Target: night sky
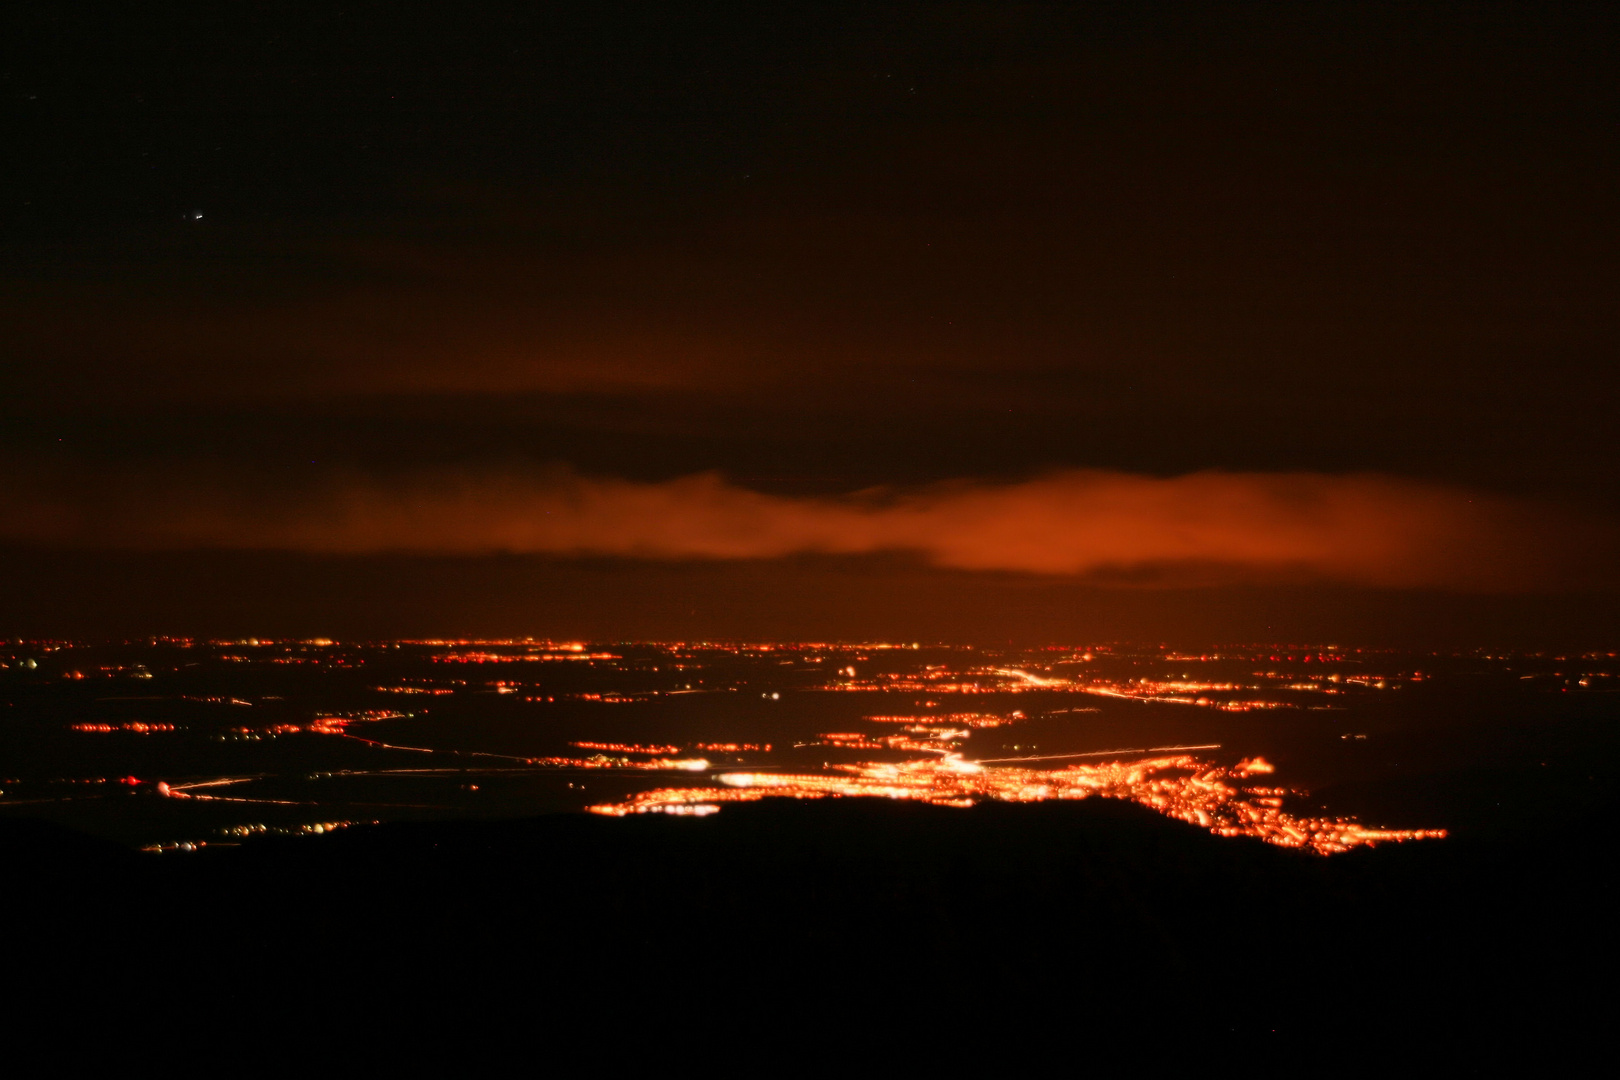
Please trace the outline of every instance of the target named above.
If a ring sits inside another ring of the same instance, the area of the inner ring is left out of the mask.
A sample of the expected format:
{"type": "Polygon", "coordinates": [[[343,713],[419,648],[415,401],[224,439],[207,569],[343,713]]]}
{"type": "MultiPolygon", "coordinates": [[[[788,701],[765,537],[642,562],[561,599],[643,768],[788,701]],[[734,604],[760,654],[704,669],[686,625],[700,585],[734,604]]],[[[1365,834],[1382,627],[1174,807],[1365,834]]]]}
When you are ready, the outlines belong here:
{"type": "Polygon", "coordinates": [[[521,634],[614,637],[1262,638],[1614,644],[1620,465],[1615,434],[1620,135],[1613,7],[1576,4],[592,4],[425,4],[37,6],[3,16],[0,281],[0,633],[521,634]]]}

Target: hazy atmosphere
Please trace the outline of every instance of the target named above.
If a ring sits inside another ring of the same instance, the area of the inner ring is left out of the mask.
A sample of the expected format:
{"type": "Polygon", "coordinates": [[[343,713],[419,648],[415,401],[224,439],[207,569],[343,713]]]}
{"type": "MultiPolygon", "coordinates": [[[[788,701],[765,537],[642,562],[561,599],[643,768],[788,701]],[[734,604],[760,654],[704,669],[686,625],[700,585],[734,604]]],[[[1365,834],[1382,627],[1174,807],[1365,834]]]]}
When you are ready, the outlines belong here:
{"type": "Polygon", "coordinates": [[[1334,633],[1333,620],[1283,617],[1300,588],[1373,616],[1372,629],[1446,637],[1459,621],[1500,637],[1593,644],[1612,634],[1617,470],[1615,111],[1603,8],[1494,5],[1188,5],[574,6],[440,13],[360,5],[299,16],[128,7],[110,17],[14,12],[4,125],[15,155],[3,183],[0,541],[7,545],[4,632],[113,633],[144,607],[166,632],[574,632],[570,591],[602,589],[593,631],[609,635],[803,633],[765,580],[843,602],[843,619],[925,636],[943,606],[1004,636],[1011,606],[1031,636],[1175,632],[1186,618],[1215,633],[1334,633]]]}

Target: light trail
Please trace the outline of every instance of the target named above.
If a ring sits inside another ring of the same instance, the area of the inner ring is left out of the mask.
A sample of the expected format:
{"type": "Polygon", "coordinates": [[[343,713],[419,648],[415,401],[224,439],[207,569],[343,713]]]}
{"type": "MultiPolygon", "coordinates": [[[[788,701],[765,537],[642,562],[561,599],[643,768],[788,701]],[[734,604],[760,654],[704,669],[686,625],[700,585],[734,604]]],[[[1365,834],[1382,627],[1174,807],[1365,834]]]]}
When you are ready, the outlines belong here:
{"type": "Polygon", "coordinates": [[[1022,680],[1031,687],[1048,688],[1066,687],[1071,685],[1070,680],[1041,677],[1017,668],[994,668],[991,673],[998,675],[1017,678],[1022,680]]]}
{"type": "Polygon", "coordinates": [[[976,763],[983,764],[1029,761],[1058,760],[1093,757],[1103,757],[1128,754],[1149,753],[1172,751],[1221,749],[1223,744],[1201,744],[1140,748],[1122,749],[1075,753],[975,759],[976,763]]]}
{"type": "Polygon", "coordinates": [[[192,793],[186,788],[217,786],[223,784],[237,783],[265,777],[260,776],[240,779],[225,779],[211,782],[180,786],[173,786],[161,781],[154,785],[155,791],[161,796],[168,798],[270,805],[306,806],[319,806],[318,802],[298,800],[267,799],[192,793]]]}
{"type": "Polygon", "coordinates": [[[236,777],[180,784],[168,784],[169,791],[180,791],[185,792],[200,788],[223,786],[249,782],[256,779],[262,779],[274,775],[266,773],[242,777],[236,777]]]}

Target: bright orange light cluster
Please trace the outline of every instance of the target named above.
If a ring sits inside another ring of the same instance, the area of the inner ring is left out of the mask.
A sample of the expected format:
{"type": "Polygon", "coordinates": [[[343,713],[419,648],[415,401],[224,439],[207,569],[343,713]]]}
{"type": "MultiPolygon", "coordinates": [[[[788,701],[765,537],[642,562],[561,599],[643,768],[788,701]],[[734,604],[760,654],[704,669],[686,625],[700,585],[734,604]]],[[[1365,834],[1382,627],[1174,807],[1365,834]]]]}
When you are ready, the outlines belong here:
{"type": "Polygon", "coordinates": [[[706,771],[711,765],[706,759],[696,758],[686,759],[654,758],[647,760],[636,760],[624,757],[610,757],[604,754],[598,754],[588,758],[576,758],[557,756],[517,759],[527,764],[556,768],[597,769],[619,769],[657,771],[675,770],[690,771],[706,771]]]}
{"type": "Polygon", "coordinates": [[[363,710],[342,715],[317,716],[305,729],[311,733],[343,735],[346,727],[355,722],[388,720],[406,718],[406,714],[387,710],[363,710]]]}
{"type": "Polygon", "coordinates": [[[1022,802],[1095,797],[1128,799],[1222,836],[1247,836],[1324,855],[1345,851],[1358,845],[1445,837],[1444,830],[1376,830],[1342,818],[1295,817],[1283,811],[1284,790],[1244,786],[1249,774],[1267,771],[1270,765],[1256,758],[1229,769],[1185,755],[1072,766],[1053,770],[985,766],[950,752],[940,758],[904,762],[843,765],[823,775],[789,775],[759,772],[727,772],[717,777],[724,787],[666,788],[635,794],[623,802],[591,806],[592,812],[615,816],[649,812],[688,814],[710,813],[729,802],[753,801],[768,797],[813,798],[862,796],[917,800],[937,805],[964,807],[986,800],[1022,802]]]}
{"type": "Polygon", "coordinates": [[[483,651],[454,652],[432,656],[431,661],[438,663],[499,663],[574,660],[620,660],[621,656],[609,652],[589,653],[570,649],[570,651],[558,653],[527,652],[521,653],[498,653],[483,651]]]}
{"type": "Polygon", "coordinates": [[[105,733],[120,730],[144,734],[152,732],[170,732],[175,730],[174,724],[136,721],[116,725],[105,723],[77,723],[70,726],[73,731],[105,733]]]}
{"type": "Polygon", "coordinates": [[[923,715],[887,715],[865,716],[864,720],[871,722],[901,724],[944,723],[975,728],[991,728],[1001,726],[1014,720],[1023,718],[1023,712],[1016,712],[1007,717],[990,714],[968,712],[958,713],[923,715]]]}
{"type": "Polygon", "coordinates": [[[571,746],[582,749],[603,751],[617,753],[629,753],[659,755],[664,755],[678,753],[681,748],[671,745],[648,746],[637,744],[605,743],[590,742],[571,742],[571,746]]]}

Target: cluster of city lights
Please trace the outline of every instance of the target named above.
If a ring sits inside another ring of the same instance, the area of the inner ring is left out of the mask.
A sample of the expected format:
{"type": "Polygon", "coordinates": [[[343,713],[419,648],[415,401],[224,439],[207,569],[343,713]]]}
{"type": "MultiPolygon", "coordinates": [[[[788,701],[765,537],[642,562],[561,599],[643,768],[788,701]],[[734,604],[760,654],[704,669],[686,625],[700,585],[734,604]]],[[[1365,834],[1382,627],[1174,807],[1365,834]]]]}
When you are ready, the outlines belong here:
{"type": "Polygon", "coordinates": [[[1272,771],[1262,759],[1248,759],[1230,768],[1182,755],[1041,769],[987,766],[948,752],[936,759],[835,766],[829,773],[792,775],[766,772],[725,772],[718,776],[721,787],[674,787],[638,793],[621,802],[591,806],[594,813],[615,816],[652,812],[699,816],[716,812],[721,805],[773,797],[808,799],[861,796],[921,801],[940,806],[967,807],[986,800],[1021,802],[1098,797],[1128,800],[1227,837],[1245,836],[1325,855],[1346,851],[1359,845],[1445,837],[1445,830],[1397,830],[1368,828],[1348,819],[1290,815],[1282,809],[1287,790],[1248,784],[1251,776],[1272,771]]]}
{"type": "Polygon", "coordinates": [[[1022,711],[1015,711],[1006,716],[974,712],[919,715],[870,715],[862,718],[870,722],[915,725],[921,723],[944,723],[972,728],[994,728],[1025,717],[1022,711]]]}
{"type": "Polygon", "coordinates": [[[651,745],[576,741],[569,744],[580,749],[603,751],[611,753],[628,754],[668,755],[678,753],[681,747],[670,745],[651,745]]]}
{"type": "Polygon", "coordinates": [[[116,731],[125,731],[143,734],[154,732],[173,732],[176,726],[170,723],[133,721],[115,725],[110,723],[77,723],[70,725],[71,730],[82,732],[109,733],[116,731]]]}
{"type": "Polygon", "coordinates": [[[565,646],[562,651],[491,652],[484,650],[475,650],[446,653],[432,656],[431,661],[438,663],[493,663],[538,662],[570,660],[618,660],[623,658],[617,654],[606,652],[586,653],[583,646],[565,646]]]}
{"type": "MultiPolygon", "coordinates": [[[[460,810],[479,788],[467,778],[487,772],[523,779],[500,788],[501,805],[553,807],[566,779],[568,807],[581,807],[587,780],[596,813],[704,816],[732,803],[771,798],[885,797],[948,806],[1098,797],[1130,801],[1210,831],[1325,854],[1369,844],[1444,836],[1443,830],[1370,829],[1350,819],[1312,816],[1297,791],[1262,786],[1269,767],[1240,742],[1257,726],[1218,714],[1267,710],[1260,726],[1324,732],[1361,769],[1369,740],[1356,709],[1399,697],[1417,705],[1461,678],[1488,676],[1522,694],[1610,694],[1620,682],[1614,654],[1438,654],[1258,643],[1189,653],[1161,644],[1008,648],[900,643],[574,642],[528,639],[359,642],[156,639],[119,645],[0,641],[0,681],[72,705],[47,714],[95,780],[49,776],[6,780],[3,807],[73,801],[79,815],[91,796],[61,784],[126,785],[189,803],[185,820],[221,820],[221,839],[252,802],[304,808],[274,814],[331,816],[337,806],[384,805],[361,778],[444,779],[404,810],[460,810]],[[336,780],[288,799],[275,780],[336,780]],[[320,671],[242,670],[280,664],[318,665],[320,671]],[[1230,747],[1181,744],[1228,738],[1230,747]]],[[[120,801],[104,815],[112,821],[147,803],[120,801]]],[[[1290,770],[1306,776],[1314,765],[1289,757],[1290,770]]]]}

